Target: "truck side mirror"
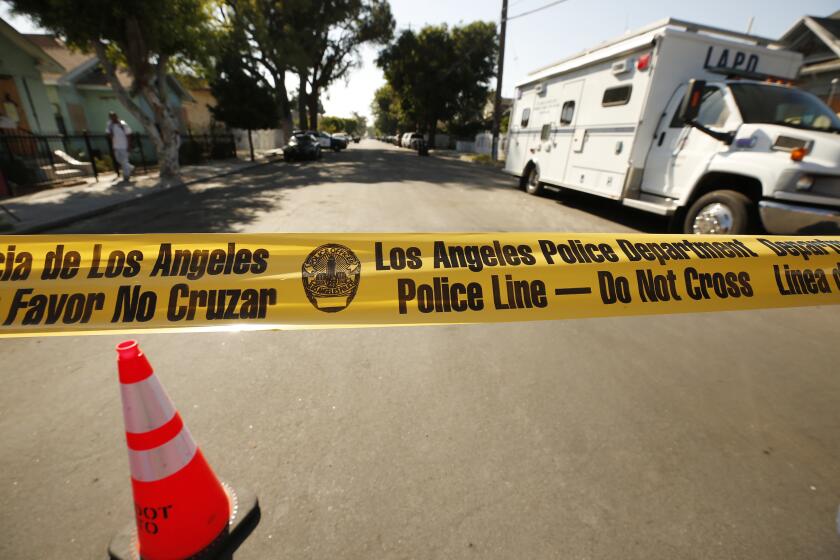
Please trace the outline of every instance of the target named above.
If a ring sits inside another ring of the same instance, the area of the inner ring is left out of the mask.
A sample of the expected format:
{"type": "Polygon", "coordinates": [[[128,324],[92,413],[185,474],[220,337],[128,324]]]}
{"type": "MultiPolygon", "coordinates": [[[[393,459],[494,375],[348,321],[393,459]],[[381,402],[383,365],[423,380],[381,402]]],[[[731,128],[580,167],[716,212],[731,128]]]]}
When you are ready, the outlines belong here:
{"type": "Polygon", "coordinates": [[[683,124],[688,124],[695,120],[698,114],[702,101],[703,91],[707,83],[703,80],[691,79],[688,83],[688,87],[678,111],[678,118],[683,124]]]}

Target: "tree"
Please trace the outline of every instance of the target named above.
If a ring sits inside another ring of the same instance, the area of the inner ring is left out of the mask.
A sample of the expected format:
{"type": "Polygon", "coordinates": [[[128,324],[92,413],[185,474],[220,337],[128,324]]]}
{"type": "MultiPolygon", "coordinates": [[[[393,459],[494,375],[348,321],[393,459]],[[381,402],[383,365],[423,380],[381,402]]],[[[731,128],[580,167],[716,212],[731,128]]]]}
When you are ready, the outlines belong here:
{"type": "Polygon", "coordinates": [[[253,144],[251,134],[251,130],[274,128],[278,121],[278,110],[272,93],[258,77],[250,75],[248,69],[239,64],[240,59],[238,49],[227,49],[219,54],[215,67],[215,76],[210,82],[210,88],[217,105],[209,108],[215,119],[225,122],[230,127],[245,129],[248,131],[248,136],[251,160],[254,160],[253,144]]]}
{"type": "Polygon", "coordinates": [[[110,0],[11,0],[14,11],[31,17],[41,26],[63,37],[71,46],[95,52],[110,86],[126,109],[141,122],[156,148],[162,182],[176,181],[179,174],[178,150],[180,135],[178,117],[166,101],[168,96],[167,73],[174,65],[192,60],[201,54],[209,20],[204,0],[124,0],[117,2],[110,0]],[[126,67],[131,77],[131,87],[124,88],[117,78],[118,67],[126,67]],[[151,116],[142,110],[137,96],[151,109],[151,116]]]}
{"type": "Polygon", "coordinates": [[[355,122],[353,136],[360,136],[364,134],[367,128],[367,117],[364,116],[354,111],[352,114],[352,118],[355,122]]]}
{"type": "Polygon", "coordinates": [[[298,94],[301,122],[303,126],[305,107],[308,113],[308,126],[316,130],[318,124],[318,109],[321,92],[338,79],[346,77],[349,71],[358,64],[358,50],[364,43],[385,44],[392,38],[395,24],[388,0],[310,0],[305,3],[304,16],[296,18],[302,23],[299,34],[306,51],[311,57],[308,63],[298,66],[299,87],[298,94]]]}
{"type": "Polygon", "coordinates": [[[329,133],[345,132],[352,135],[358,132],[359,121],[355,118],[346,118],[331,116],[324,116],[321,120],[321,129],[329,133]]]}
{"type": "Polygon", "coordinates": [[[383,70],[388,83],[399,100],[402,111],[433,137],[438,121],[447,121],[459,116],[479,115],[486,99],[489,83],[494,74],[494,67],[497,50],[497,38],[494,24],[487,22],[476,22],[463,26],[457,26],[451,29],[445,25],[424,27],[419,33],[409,30],[403,32],[396,41],[380,53],[377,63],[383,70]]]}
{"type": "Polygon", "coordinates": [[[331,133],[331,134],[344,131],[345,123],[343,118],[332,116],[324,116],[321,120],[321,129],[326,132],[331,133]]]}
{"type": "Polygon", "coordinates": [[[374,127],[377,133],[385,135],[391,135],[396,134],[399,129],[414,128],[414,124],[409,122],[407,117],[402,109],[401,103],[395,91],[390,85],[386,83],[374,92],[374,99],[371,105],[371,110],[374,117],[374,127]]]}
{"type": "Polygon", "coordinates": [[[306,8],[310,2],[304,0],[224,0],[217,10],[218,23],[226,36],[224,41],[237,47],[239,62],[261,85],[272,92],[280,122],[286,138],[290,138],[293,127],[290,101],[286,81],[286,72],[306,67],[311,57],[301,39],[304,27],[306,8]]]}

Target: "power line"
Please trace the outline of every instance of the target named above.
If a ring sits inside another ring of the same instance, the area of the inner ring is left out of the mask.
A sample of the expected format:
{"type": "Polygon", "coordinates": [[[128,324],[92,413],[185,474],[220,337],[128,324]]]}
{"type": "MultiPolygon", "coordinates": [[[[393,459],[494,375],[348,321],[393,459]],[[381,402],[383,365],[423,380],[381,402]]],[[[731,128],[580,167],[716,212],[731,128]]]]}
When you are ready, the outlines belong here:
{"type": "Polygon", "coordinates": [[[568,1],[566,0],[557,0],[555,1],[540,7],[508,17],[506,21],[509,21],[523,17],[546,9],[559,4],[568,1]]]}

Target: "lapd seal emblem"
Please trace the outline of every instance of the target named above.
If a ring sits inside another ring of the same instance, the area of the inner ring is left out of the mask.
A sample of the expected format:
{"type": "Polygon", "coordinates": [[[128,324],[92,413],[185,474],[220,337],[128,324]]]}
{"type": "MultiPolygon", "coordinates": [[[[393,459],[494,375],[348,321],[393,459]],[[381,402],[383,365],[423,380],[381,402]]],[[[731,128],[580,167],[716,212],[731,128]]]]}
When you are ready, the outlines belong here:
{"type": "Polygon", "coordinates": [[[348,248],[339,244],[325,244],[312,251],[305,260],[302,267],[302,276],[303,286],[308,299],[316,309],[325,312],[338,312],[349,306],[357,291],[360,281],[361,263],[357,256],[348,248]]]}

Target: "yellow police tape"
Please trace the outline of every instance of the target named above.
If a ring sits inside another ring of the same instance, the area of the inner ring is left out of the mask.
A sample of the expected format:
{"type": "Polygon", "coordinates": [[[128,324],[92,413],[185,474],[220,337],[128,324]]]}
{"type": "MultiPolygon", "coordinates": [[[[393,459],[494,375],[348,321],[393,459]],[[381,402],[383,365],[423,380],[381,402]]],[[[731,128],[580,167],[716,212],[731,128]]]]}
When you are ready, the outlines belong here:
{"type": "Polygon", "coordinates": [[[476,233],[370,234],[223,234],[22,236],[0,238],[0,337],[57,334],[83,334],[177,329],[206,330],[281,329],[523,321],[840,304],[840,237],[752,237],[542,233],[476,233]]]}

